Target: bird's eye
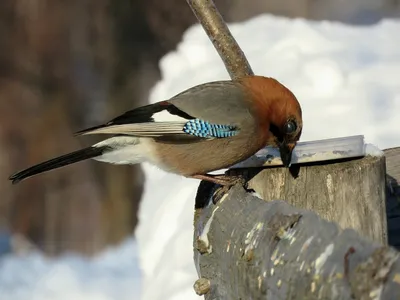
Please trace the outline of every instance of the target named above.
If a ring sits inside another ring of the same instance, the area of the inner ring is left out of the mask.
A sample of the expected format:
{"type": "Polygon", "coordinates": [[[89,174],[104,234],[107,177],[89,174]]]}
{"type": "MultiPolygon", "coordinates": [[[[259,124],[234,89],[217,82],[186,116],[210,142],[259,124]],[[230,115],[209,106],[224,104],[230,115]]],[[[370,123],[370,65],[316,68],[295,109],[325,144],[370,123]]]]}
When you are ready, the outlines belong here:
{"type": "Polygon", "coordinates": [[[294,133],[297,129],[297,127],[296,123],[292,120],[291,120],[289,121],[285,124],[285,125],[284,129],[286,134],[290,134],[294,133]]]}

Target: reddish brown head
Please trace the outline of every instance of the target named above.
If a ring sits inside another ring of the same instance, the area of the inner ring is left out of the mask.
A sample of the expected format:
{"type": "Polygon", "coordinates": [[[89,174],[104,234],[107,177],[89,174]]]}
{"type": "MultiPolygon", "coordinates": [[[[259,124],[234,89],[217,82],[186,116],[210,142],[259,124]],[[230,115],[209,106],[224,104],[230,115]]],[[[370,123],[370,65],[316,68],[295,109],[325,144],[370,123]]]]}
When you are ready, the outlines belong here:
{"type": "Polygon", "coordinates": [[[267,145],[270,145],[279,147],[281,158],[286,167],[290,166],[292,152],[301,135],[303,126],[302,117],[302,113],[300,105],[293,93],[275,79],[259,76],[249,76],[239,80],[241,84],[245,86],[247,91],[250,93],[254,110],[254,114],[258,117],[261,127],[269,133],[266,137],[267,145]]]}

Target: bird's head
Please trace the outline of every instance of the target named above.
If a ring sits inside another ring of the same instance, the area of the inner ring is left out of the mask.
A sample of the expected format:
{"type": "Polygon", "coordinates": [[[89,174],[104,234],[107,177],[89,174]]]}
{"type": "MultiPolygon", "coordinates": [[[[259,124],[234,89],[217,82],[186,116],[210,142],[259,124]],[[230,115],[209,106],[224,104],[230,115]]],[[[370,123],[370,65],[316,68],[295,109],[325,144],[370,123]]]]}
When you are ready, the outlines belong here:
{"type": "Polygon", "coordinates": [[[251,90],[256,109],[256,113],[260,120],[263,127],[265,126],[269,133],[267,136],[267,145],[275,146],[279,148],[282,161],[285,167],[290,167],[291,163],[292,152],[301,136],[303,126],[302,117],[302,112],[300,104],[292,92],[275,79],[259,76],[255,76],[244,79],[247,88],[251,90]]]}
{"type": "Polygon", "coordinates": [[[296,116],[293,114],[287,114],[285,119],[277,124],[271,123],[269,129],[272,134],[271,138],[274,141],[270,143],[275,145],[279,148],[281,159],[285,167],[290,167],[291,163],[292,153],[301,135],[302,129],[302,122],[301,117],[296,116]]]}
{"type": "Polygon", "coordinates": [[[303,126],[302,117],[302,111],[299,103],[293,93],[281,84],[279,84],[279,96],[274,99],[271,103],[270,114],[271,115],[270,120],[269,130],[271,134],[271,139],[273,139],[273,144],[279,148],[281,159],[285,167],[290,167],[293,149],[294,149],[301,136],[303,126]]]}

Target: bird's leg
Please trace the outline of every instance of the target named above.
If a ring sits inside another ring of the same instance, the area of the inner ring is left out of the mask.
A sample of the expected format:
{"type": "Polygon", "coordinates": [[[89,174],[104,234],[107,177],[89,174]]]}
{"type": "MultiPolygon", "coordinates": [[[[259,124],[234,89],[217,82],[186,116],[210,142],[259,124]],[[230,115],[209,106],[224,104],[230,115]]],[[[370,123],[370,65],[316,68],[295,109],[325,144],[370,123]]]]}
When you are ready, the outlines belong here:
{"type": "Polygon", "coordinates": [[[244,186],[246,182],[246,181],[243,177],[239,176],[219,175],[204,174],[200,174],[198,175],[190,176],[193,178],[207,181],[211,182],[215,184],[222,185],[214,192],[213,199],[213,203],[215,204],[229,191],[231,187],[239,183],[244,186]]]}
{"type": "Polygon", "coordinates": [[[230,187],[234,185],[239,183],[243,185],[245,183],[245,179],[243,177],[239,176],[220,175],[204,174],[200,174],[191,176],[193,178],[207,181],[223,186],[228,186],[230,187]]]}

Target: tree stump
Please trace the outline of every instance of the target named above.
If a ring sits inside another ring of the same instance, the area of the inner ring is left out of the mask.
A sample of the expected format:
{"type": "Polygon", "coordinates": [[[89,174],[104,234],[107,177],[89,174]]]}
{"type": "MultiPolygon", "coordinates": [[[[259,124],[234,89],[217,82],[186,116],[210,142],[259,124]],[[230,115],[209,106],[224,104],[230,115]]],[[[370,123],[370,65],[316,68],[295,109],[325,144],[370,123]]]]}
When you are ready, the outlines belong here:
{"type": "Polygon", "coordinates": [[[400,250],[400,146],[395,148],[385,149],[384,151],[386,159],[386,178],[387,190],[386,194],[387,198],[386,204],[388,227],[388,234],[389,244],[395,247],[400,250]]]}
{"type": "MultiPolygon", "coordinates": [[[[387,225],[385,199],[386,191],[386,177],[385,156],[367,156],[363,158],[344,161],[325,162],[299,166],[299,175],[295,179],[287,168],[282,167],[261,169],[247,170],[248,176],[254,176],[249,183],[249,187],[257,192],[261,198],[267,201],[276,200],[283,200],[296,207],[316,212],[321,217],[338,223],[341,228],[352,228],[364,236],[380,243],[387,244],[387,225]]],[[[230,172],[243,172],[238,169],[230,172]]]]}

